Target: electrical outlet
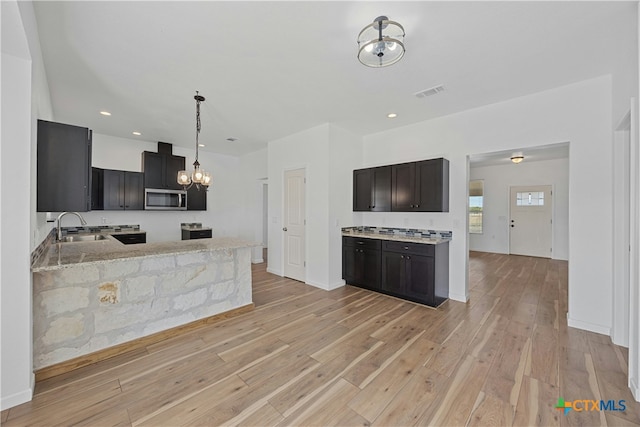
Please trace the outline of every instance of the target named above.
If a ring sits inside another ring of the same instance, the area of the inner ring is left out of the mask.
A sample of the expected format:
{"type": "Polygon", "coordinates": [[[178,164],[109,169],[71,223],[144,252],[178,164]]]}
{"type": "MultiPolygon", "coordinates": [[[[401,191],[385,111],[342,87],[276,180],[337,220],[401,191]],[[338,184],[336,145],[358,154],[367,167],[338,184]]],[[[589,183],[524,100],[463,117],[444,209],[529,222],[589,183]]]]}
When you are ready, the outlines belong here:
{"type": "Polygon", "coordinates": [[[106,217],[102,217],[101,219],[101,223],[103,224],[107,224],[107,219],[106,217]]]}

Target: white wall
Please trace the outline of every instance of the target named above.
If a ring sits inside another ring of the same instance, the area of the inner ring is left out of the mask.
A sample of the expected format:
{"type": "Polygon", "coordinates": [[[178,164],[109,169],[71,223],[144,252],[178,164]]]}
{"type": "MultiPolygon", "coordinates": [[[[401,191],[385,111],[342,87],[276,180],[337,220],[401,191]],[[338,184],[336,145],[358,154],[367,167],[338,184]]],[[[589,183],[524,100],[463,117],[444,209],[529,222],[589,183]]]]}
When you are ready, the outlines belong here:
{"type": "MultiPolygon", "coordinates": [[[[180,222],[200,222],[205,226],[213,227],[213,236],[238,236],[240,232],[240,216],[242,201],[240,180],[241,174],[239,168],[240,160],[236,157],[216,154],[200,151],[199,158],[202,168],[213,174],[213,183],[208,190],[207,199],[207,211],[96,211],[81,213],[89,225],[114,224],[139,224],[143,230],[147,232],[147,242],[174,241],[181,239],[180,222]]],[[[123,170],[138,172],[142,171],[142,151],[157,151],[157,143],[109,136],[93,133],[92,165],[99,168],[123,170]]],[[[173,146],[173,154],[186,157],[186,169],[191,169],[196,149],[191,150],[181,147],[173,146]]],[[[55,224],[54,222],[46,223],[41,215],[38,232],[41,241],[55,224]]],[[[63,226],[78,224],[78,219],[64,217],[63,226]]]]}
{"type": "Polygon", "coordinates": [[[325,289],[332,289],[344,284],[341,278],[341,227],[352,225],[354,220],[351,210],[351,175],[354,168],[360,167],[361,159],[361,138],[333,125],[325,124],[269,143],[268,150],[269,196],[269,244],[268,271],[279,275],[283,275],[283,222],[283,192],[284,174],[286,170],[306,168],[306,283],[325,289]]]}
{"type": "Polygon", "coordinates": [[[545,161],[525,162],[514,164],[470,168],[470,180],[484,180],[483,217],[483,234],[469,234],[469,250],[500,253],[509,253],[509,186],[544,185],[552,185],[553,191],[552,217],[553,221],[552,231],[553,259],[568,260],[569,228],[569,205],[569,158],[545,161]]]}
{"type": "MultiPolygon", "coordinates": [[[[264,239],[264,216],[268,213],[264,211],[263,186],[267,181],[267,148],[245,155],[240,158],[240,182],[241,188],[240,192],[241,198],[240,204],[242,209],[239,230],[239,236],[249,240],[261,243],[266,247],[267,243],[264,239]]],[[[263,261],[262,246],[252,248],[252,262],[257,263],[263,261]]]]}
{"type": "Polygon", "coordinates": [[[518,146],[523,148],[570,141],[569,172],[569,325],[601,333],[608,334],[611,324],[612,264],[611,260],[612,240],[609,231],[612,226],[612,85],[611,76],[605,76],[424,122],[415,125],[364,137],[364,164],[368,166],[444,156],[450,160],[450,212],[437,214],[365,215],[362,223],[377,225],[406,222],[410,225],[427,225],[432,228],[453,230],[453,239],[450,245],[450,298],[465,301],[468,295],[466,279],[468,248],[466,236],[467,208],[467,155],[506,150],[518,146]],[[598,235],[597,243],[592,239],[595,224],[607,231],[598,235]]]}
{"type": "Polygon", "coordinates": [[[31,309],[32,299],[30,265],[30,205],[31,171],[29,167],[31,156],[32,64],[26,36],[17,3],[13,1],[2,1],[1,6],[2,31],[1,78],[1,122],[0,169],[2,173],[0,180],[0,304],[1,311],[0,356],[0,408],[5,409],[30,400],[33,392],[34,378],[32,371],[32,328],[31,309]]]}

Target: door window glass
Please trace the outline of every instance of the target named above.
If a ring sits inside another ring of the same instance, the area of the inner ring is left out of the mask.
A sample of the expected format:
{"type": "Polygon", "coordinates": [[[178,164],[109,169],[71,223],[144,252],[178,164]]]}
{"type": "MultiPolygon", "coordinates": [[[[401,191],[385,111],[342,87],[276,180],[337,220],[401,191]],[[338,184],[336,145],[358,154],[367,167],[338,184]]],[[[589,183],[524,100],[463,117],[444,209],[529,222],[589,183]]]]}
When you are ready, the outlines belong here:
{"type": "Polygon", "coordinates": [[[544,192],[516,192],[516,206],[544,206],[544,192]]]}

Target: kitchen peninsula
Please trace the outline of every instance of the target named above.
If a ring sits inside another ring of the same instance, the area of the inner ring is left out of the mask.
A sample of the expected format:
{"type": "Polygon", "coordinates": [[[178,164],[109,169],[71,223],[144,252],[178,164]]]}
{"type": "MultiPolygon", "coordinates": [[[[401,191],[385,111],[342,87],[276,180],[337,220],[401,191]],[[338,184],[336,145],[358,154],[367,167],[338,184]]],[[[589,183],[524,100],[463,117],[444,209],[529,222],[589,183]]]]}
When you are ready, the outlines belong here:
{"type": "Polygon", "coordinates": [[[33,315],[34,369],[39,380],[136,348],[134,343],[160,337],[163,331],[185,328],[234,312],[249,310],[253,307],[251,289],[251,248],[257,244],[234,238],[223,237],[207,239],[125,245],[108,235],[100,240],[56,243],[52,232],[42,246],[42,254],[33,261],[33,315]]]}

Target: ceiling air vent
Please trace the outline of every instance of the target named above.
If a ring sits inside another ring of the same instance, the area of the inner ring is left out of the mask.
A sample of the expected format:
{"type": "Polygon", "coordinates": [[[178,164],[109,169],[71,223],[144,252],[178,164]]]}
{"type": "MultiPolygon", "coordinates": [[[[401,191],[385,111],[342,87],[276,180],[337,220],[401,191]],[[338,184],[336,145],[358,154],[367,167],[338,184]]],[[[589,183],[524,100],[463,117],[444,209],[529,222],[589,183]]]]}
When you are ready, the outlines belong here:
{"type": "Polygon", "coordinates": [[[414,95],[418,98],[425,98],[429,96],[435,95],[444,91],[445,89],[443,85],[439,85],[431,88],[420,91],[415,93],[414,95]]]}
{"type": "Polygon", "coordinates": [[[229,142],[234,142],[238,140],[236,139],[238,138],[230,137],[225,140],[229,142]]]}

